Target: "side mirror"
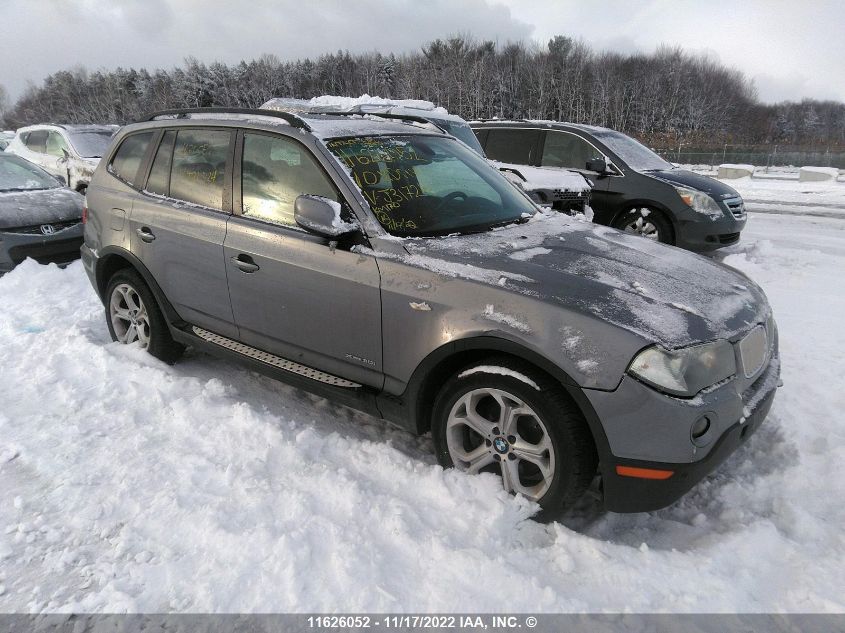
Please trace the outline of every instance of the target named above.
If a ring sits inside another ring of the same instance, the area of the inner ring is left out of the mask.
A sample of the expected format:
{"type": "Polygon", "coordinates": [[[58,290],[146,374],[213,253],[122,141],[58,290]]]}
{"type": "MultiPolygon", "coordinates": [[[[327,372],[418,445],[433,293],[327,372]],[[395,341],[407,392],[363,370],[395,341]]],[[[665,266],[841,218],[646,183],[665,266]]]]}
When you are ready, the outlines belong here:
{"type": "Polygon", "coordinates": [[[63,176],[54,176],[57,181],[63,186],[67,186],[67,181],[65,177],[63,176]]]}
{"type": "Polygon", "coordinates": [[[351,222],[346,222],[341,219],[341,205],[337,202],[321,196],[303,194],[297,197],[294,206],[294,219],[299,226],[314,234],[331,239],[336,239],[342,236],[359,230],[358,224],[351,222]]]}
{"type": "Polygon", "coordinates": [[[602,158],[595,158],[591,159],[586,162],[586,170],[595,172],[599,174],[603,174],[607,173],[607,164],[605,158],[601,157],[602,158]]]}
{"type": "Polygon", "coordinates": [[[69,157],[69,153],[67,149],[63,147],[62,150],[63,158],[64,160],[68,160],[70,156],[69,157]]]}

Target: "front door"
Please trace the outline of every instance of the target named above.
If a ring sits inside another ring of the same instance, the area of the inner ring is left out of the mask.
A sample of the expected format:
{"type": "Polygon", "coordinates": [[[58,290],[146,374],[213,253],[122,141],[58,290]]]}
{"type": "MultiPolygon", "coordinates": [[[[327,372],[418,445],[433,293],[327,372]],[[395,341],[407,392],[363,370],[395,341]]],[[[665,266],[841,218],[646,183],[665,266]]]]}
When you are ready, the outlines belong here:
{"type": "Polygon", "coordinates": [[[240,149],[241,177],[235,183],[235,213],[229,221],[224,247],[232,309],[242,342],[282,357],[365,385],[380,387],[383,381],[382,358],[380,278],[374,256],[350,252],[343,244],[335,245],[298,227],[294,220],[294,201],[299,194],[318,194],[341,202],[340,195],[323,168],[308,148],[292,138],[267,133],[244,132],[240,149]]]}

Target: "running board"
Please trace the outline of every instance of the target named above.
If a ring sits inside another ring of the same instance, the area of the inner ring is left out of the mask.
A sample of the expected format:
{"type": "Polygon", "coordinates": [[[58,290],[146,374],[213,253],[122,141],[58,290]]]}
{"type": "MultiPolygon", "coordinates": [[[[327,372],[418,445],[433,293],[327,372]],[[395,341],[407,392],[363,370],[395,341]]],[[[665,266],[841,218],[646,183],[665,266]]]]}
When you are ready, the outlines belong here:
{"type": "Polygon", "coordinates": [[[345,388],[359,388],[360,384],[338,377],[252,347],[217,334],[205,330],[196,326],[192,326],[193,332],[202,339],[250,358],[289,372],[330,385],[345,388]]]}

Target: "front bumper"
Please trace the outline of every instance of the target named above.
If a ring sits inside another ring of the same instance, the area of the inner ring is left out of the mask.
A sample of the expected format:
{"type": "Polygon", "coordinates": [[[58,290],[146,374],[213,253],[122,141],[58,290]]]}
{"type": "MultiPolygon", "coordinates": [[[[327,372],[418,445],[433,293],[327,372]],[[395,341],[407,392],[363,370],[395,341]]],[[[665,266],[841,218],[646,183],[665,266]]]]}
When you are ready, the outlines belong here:
{"type": "Polygon", "coordinates": [[[600,456],[605,508],[618,512],[651,511],[671,504],[717,467],[757,429],[769,411],[780,380],[780,363],[776,328],[772,322],[771,332],[772,340],[764,368],[751,378],[745,379],[739,375],[723,384],[707,390],[690,399],[680,399],[665,395],[626,375],[614,392],[584,390],[604,429],[608,446],[608,453],[600,456]],[[700,436],[694,436],[695,425],[704,418],[708,420],[708,431],[700,436]],[[663,479],[643,477],[659,473],[630,473],[631,468],[662,472],[663,479]]]}
{"type": "Polygon", "coordinates": [[[676,227],[676,245],[679,247],[700,252],[706,252],[729,246],[739,242],[741,232],[745,228],[747,217],[736,218],[727,213],[723,216],[716,218],[692,211],[682,214],[678,214],[678,223],[676,227]]]}
{"type": "Polygon", "coordinates": [[[8,272],[27,258],[31,258],[42,264],[50,263],[65,264],[80,258],[80,248],[83,242],[83,228],[81,222],[77,224],[49,235],[26,233],[5,232],[0,229],[0,273],[8,272]]]}

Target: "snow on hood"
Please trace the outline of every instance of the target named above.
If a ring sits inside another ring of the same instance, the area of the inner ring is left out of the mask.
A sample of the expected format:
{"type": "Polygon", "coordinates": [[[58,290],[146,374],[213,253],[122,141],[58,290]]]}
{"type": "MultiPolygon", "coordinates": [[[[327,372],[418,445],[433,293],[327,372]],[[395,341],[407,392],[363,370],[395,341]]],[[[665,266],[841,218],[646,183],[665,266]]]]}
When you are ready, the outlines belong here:
{"type": "Polygon", "coordinates": [[[65,188],[48,189],[17,192],[0,192],[0,228],[13,228],[38,224],[64,221],[81,218],[84,196],[65,188]]]}
{"type": "Polygon", "coordinates": [[[769,315],[768,303],[761,289],[742,274],[708,258],[605,227],[573,219],[561,214],[539,213],[525,225],[513,225],[492,233],[421,240],[406,240],[406,249],[419,258],[424,251],[430,258],[465,266],[470,265],[477,271],[488,269],[506,277],[508,288],[587,315],[593,315],[639,335],[648,341],[673,348],[721,338],[732,339],[769,315]]]}
{"type": "Polygon", "coordinates": [[[559,168],[537,167],[506,163],[490,160],[491,164],[499,170],[503,169],[516,171],[527,180],[521,183],[522,188],[529,191],[537,189],[560,189],[564,191],[589,191],[591,187],[583,176],[577,172],[559,168]]]}

